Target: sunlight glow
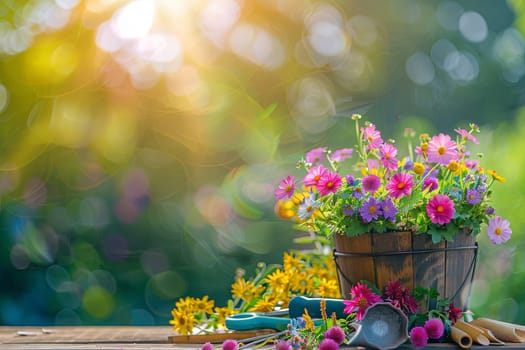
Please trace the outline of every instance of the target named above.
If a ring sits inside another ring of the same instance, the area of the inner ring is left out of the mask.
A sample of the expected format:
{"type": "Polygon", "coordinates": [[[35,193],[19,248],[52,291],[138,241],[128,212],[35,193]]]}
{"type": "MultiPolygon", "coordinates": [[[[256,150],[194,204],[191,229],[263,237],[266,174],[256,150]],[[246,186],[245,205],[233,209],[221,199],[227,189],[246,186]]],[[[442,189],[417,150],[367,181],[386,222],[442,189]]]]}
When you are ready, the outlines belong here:
{"type": "Polygon", "coordinates": [[[135,39],[143,37],[149,32],[152,26],[155,14],[155,6],[154,2],[145,0],[136,0],[126,5],[117,11],[112,18],[111,22],[113,31],[122,39],[135,39]]]}

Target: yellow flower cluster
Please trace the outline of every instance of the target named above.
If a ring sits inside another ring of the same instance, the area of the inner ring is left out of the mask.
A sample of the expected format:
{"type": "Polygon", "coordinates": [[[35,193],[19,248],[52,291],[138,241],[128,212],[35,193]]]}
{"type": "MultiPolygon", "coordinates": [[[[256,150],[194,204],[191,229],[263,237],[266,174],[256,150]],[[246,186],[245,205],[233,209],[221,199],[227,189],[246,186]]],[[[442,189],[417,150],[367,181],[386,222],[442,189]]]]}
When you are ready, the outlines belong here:
{"type": "Polygon", "coordinates": [[[228,307],[214,307],[214,301],[205,296],[201,299],[188,297],[179,299],[171,313],[173,318],[170,323],[178,334],[191,334],[209,329],[223,328],[226,317],[235,313],[248,311],[267,312],[281,308],[287,308],[289,302],[294,296],[299,295],[310,297],[341,298],[337,278],[335,266],[329,255],[297,252],[284,252],[282,265],[269,265],[261,264],[264,268],[252,279],[247,280],[242,276],[237,276],[235,281],[231,286],[232,299],[228,303],[228,307]]]}

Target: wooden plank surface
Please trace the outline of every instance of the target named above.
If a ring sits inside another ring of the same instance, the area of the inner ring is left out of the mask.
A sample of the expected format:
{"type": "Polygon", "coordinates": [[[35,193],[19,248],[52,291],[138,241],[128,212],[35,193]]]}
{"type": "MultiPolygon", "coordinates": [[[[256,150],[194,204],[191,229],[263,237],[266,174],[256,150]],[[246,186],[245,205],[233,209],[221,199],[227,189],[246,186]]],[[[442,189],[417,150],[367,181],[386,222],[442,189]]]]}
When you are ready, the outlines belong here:
{"type": "MultiPolygon", "coordinates": [[[[175,350],[200,349],[201,345],[197,344],[172,344],[167,339],[175,333],[170,327],[158,326],[149,327],[119,326],[48,327],[0,327],[0,350],[8,349],[63,350],[67,349],[74,350],[120,350],[124,349],[143,350],[159,350],[170,349],[175,350]]],[[[473,346],[471,350],[525,350],[525,344],[514,344],[508,343],[504,346],[473,346]]],[[[434,343],[427,346],[424,350],[454,350],[459,349],[456,345],[448,343],[434,343]]],[[[397,350],[415,350],[412,346],[404,344],[397,350]]],[[[260,349],[271,349],[274,347],[269,345],[260,349]]],[[[218,350],[220,345],[215,345],[218,350]]],[[[347,347],[349,349],[361,349],[347,347]]]]}

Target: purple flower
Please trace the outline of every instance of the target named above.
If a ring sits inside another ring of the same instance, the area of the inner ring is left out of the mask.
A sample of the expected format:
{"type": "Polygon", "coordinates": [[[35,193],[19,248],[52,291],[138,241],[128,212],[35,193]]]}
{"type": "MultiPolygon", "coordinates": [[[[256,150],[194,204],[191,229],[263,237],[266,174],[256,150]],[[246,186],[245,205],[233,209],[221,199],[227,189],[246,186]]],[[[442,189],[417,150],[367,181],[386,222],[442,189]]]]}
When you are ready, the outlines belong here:
{"type": "Polygon", "coordinates": [[[369,192],[373,193],[377,191],[381,185],[381,179],[377,175],[371,174],[370,175],[364,176],[362,180],[362,185],[365,192],[369,192]]]}
{"type": "Polygon", "coordinates": [[[321,163],[324,157],[324,153],[326,152],[326,148],[322,147],[318,148],[316,148],[306,153],[305,157],[306,161],[307,162],[313,165],[317,165],[321,163]]]}
{"type": "Polygon", "coordinates": [[[370,197],[369,199],[364,202],[362,207],[358,210],[361,216],[365,222],[370,222],[373,220],[378,219],[381,214],[381,203],[374,198],[375,197],[370,197]]]}
{"type": "Polygon", "coordinates": [[[329,338],[326,338],[322,341],[321,341],[318,347],[318,350],[338,350],[339,348],[339,344],[333,340],[329,338]]]}
{"type": "Polygon", "coordinates": [[[333,340],[338,344],[342,344],[345,338],[345,334],[343,329],[337,326],[334,326],[326,331],[325,334],[325,338],[328,338],[333,340]]]}
{"type": "Polygon", "coordinates": [[[407,171],[413,170],[414,166],[413,162],[409,159],[406,159],[405,163],[403,165],[403,169],[407,171]]]}
{"type": "Polygon", "coordinates": [[[424,323],[424,328],[429,338],[432,339],[436,340],[441,338],[444,332],[444,325],[440,318],[432,318],[428,320],[424,323]]]}
{"type": "Polygon", "coordinates": [[[428,342],[428,336],[426,332],[425,328],[418,326],[412,329],[410,333],[410,339],[412,343],[415,348],[422,348],[426,346],[428,342]]]}
{"type": "Polygon", "coordinates": [[[493,215],[495,213],[495,209],[492,207],[490,206],[486,208],[485,213],[488,215],[493,215]]]}
{"type": "Polygon", "coordinates": [[[343,148],[345,149],[340,149],[333,152],[333,153],[330,157],[331,160],[337,162],[342,162],[352,156],[353,150],[352,148],[343,148]]]}
{"type": "Polygon", "coordinates": [[[471,189],[468,189],[466,195],[466,201],[470,204],[474,205],[479,203],[481,202],[481,198],[479,192],[475,190],[471,189]]]}
{"type": "Polygon", "coordinates": [[[381,211],[385,219],[388,219],[395,223],[396,220],[396,215],[398,211],[394,204],[390,198],[387,198],[381,202],[381,211]]]}
{"type": "Polygon", "coordinates": [[[361,199],[363,196],[363,192],[361,188],[359,187],[358,187],[354,189],[352,193],[352,196],[357,199],[361,199]]]}
{"type": "Polygon", "coordinates": [[[226,339],[222,344],[222,350],[237,350],[238,348],[238,344],[236,340],[230,339],[226,339]]]}
{"type": "Polygon", "coordinates": [[[353,186],[354,184],[354,180],[355,182],[353,175],[350,174],[345,177],[346,179],[346,183],[347,181],[348,186],[353,186]]]}
{"type": "Polygon", "coordinates": [[[431,192],[435,190],[439,187],[438,182],[438,180],[434,177],[428,177],[424,179],[423,184],[423,188],[428,190],[428,192],[431,192]]]}
{"type": "Polygon", "coordinates": [[[354,214],[354,210],[352,206],[348,205],[347,205],[343,207],[343,212],[345,216],[352,216],[354,214]]]}
{"type": "Polygon", "coordinates": [[[496,216],[488,222],[487,232],[488,230],[488,235],[491,241],[495,244],[500,244],[504,243],[509,240],[512,234],[512,230],[510,228],[510,224],[508,220],[504,220],[501,216],[496,216]]]}

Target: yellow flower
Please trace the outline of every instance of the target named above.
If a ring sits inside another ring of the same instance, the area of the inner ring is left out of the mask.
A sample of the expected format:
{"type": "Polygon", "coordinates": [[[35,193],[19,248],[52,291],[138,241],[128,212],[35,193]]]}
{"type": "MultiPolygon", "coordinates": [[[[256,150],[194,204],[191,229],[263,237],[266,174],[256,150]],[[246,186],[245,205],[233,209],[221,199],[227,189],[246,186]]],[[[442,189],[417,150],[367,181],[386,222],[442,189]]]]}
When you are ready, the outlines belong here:
{"type": "Polygon", "coordinates": [[[423,133],[421,134],[420,134],[419,138],[421,142],[426,142],[430,140],[431,139],[429,134],[427,133],[423,133]]]}
{"type": "Polygon", "coordinates": [[[253,282],[249,281],[248,282],[243,278],[239,278],[232,284],[231,288],[232,296],[235,298],[240,298],[244,300],[248,303],[250,302],[260,295],[265,288],[262,286],[256,286],[253,282]]]}
{"type": "Polygon", "coordinates": [[[180,298],[175,304],[177,310],[182,311],[187,311],[193,313],[194,311],[194,309],[193,298],[192,298],[188,296],[184,298],[180,298]]]}
{"type": "Polygon", "coordinates": [[[460,170],[460,165],[457,161],[453,160],[451,160],[448,165],[448,169],[452,172],[458,172],[459,168],[460,170]]]}
{"type": "Polygon", "coordinates": [[[214,310],[217,316],[217,322],[219,326],[225,326],[225,321],[226,317],[232,315],[236,313],[238,313],[238,311],[233,309],[234,308],[226,307],[215,307],[214,310]]]}
{"type": "Polygon", "coordinates": [[[428,151],[428,143],[422,143],[420,146],[422,152],[425,153],[428,151]]]}
{"type": "Polygon", "coordinates": [[[292,200],[286,200],[282,199],[278,201],[277,202],[274,209],[275,213],[281,218],[285,219],[289,219],[293,218],[296,214],[295,206],[292,200]]]}
{"type": "Polygon", "coordinates": [[[314,279],[308,274],[304,271],[299,271],[294,274],[290,279],[290,289],[300,295],[313,294],[315,286],[314,285],[314,279]]]}
{"type": "Polygon", "coordinates": [[[274,310],[277,304],[275,299],[270,295],[265,295],[263,298],[259,299],[256,303],[250,310],[250,311],[259,312],[269,312],[274,310]]]}
{"type": "Polygon", "coordinates": [[[506,180],[505,178],[497,174],[495,170],[488,170],[487,173],[492,176],[494,180],[496,180],[500,182],[505,182],[506,180]]]}
{"type": "Polygon", "coordinates": [[[280,269],[278,268],[271,274],[267,276],[265,280],[272,289],[276,290],[283,289],[287,289],[289,284],[289,276],[280,269]]]}
{"type": "Polygon", "coordinates": [[[322,297],[329,298],[338,298],[340,294],[339,286],[337,281],[334,279],[329,279],[324,278],[320,279],[318,283],[319,283],[316,289],[316,294],[322,297]]]}
{"type": "Polygon", "coordinates": [[[173,309],[171,312],[173,319],[169,321],[175,331],[180,334],[191,334],[195,325],[196,321],[195,317],[192,312],[188,312],[187,310],[182,310],[173,309]]]}
{"type": "Polygon", "coordinates": [[[303,327],[307,330],[314,330],[314,323],[306,308],[305,308],[302,316],[304,321],[305,321],[305,327],[303,327]]]}
{"type": "Polygon", "coordinates": [[[296,270],[296,271],[300,270],[303,263],[299,255],[295,255],[295,257],[292,253],[286,252],[283,255],[283,267],[285,271],[296,270]]]}
{"type": "Polygon", "coordinates": [[[203,299],[196,298],[194,301],[194,311],[197,312],[201,312],[209,314],[213,314],[214,300],[208,300],[208,296],[207,295],[202,298],[203,299]]]}
{"type": "Polygon", "coordinates": [[[413,169],[416,174],[421,175],[423,174],[425,170],[425,166],[421,163],[417,162],[414,162],[413,169]]]}

